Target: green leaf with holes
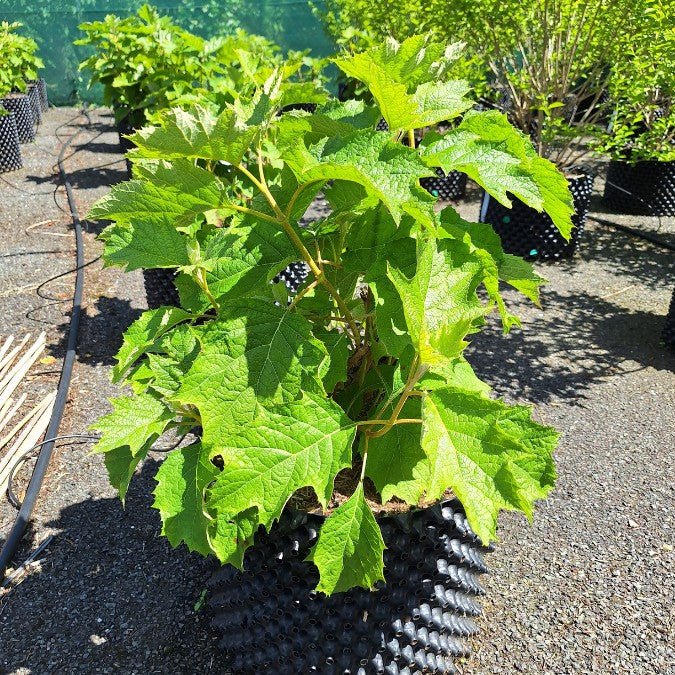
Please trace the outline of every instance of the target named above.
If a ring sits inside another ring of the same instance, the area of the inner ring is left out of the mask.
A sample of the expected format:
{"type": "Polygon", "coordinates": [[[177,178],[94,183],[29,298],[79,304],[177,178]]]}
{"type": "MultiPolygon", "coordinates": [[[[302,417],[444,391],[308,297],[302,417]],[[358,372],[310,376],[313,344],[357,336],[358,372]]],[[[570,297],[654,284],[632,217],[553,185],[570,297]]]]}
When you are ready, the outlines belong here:
{"type": "Polygon", "coordinates": [[[207,557],[213,552],[208,539],[207,532],[212,521],[206,512],[204,496],[206,489],[217,477],[219,470],[209,459],[209,454],[197,443],[170,452],[160,467],[156,475],[157,486],[155,486],[153,507],[159,510],[162,521],[162,532],[175,548],[183,541],[190,551],[196,551],[207,557]]]}

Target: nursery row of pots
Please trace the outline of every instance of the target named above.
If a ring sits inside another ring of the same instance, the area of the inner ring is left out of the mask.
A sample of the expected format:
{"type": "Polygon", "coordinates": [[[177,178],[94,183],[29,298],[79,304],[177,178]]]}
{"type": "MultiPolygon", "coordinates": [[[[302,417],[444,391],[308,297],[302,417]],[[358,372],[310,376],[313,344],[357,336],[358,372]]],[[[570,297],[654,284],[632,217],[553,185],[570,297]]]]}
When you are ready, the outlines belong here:
{"type": "Polygon", "coordinates": [[[16,92],[10,93],[0,100],[0,104],[7,114],[0,114],[0,172],[12,171],[21,168],[23,164],[20,145],[34,140],[36,128],[42,119],[42,115],[48,108],[48,101],[45,80],[41,78],[35,81],[27,83],[26,93],[16,92]]]}

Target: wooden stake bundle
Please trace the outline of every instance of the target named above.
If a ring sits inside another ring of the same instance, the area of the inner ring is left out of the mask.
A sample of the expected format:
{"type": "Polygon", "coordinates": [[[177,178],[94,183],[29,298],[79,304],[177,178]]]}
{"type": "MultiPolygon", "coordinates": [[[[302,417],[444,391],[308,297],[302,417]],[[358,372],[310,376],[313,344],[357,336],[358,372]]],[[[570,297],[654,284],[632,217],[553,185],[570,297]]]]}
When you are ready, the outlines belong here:
{"type": "Polygon", "coordinates": [[[12,366],[12,362],[20,345],[11,353],[11,361],[9,354],[6,358],[7,363],[0,373],[0,408],[10,397],[30,368],[39,357],[45,346],[45,333],[43,332],[38,337],[36,341],[21,357],[16,364],[12,366]]]}
{"type": "Polygon", "coordinates": [[[26,399],[27,395],[23,393],[15,404],[13,399],[9,399],[0,411],[0,432],[5,427],[26,399]]]}
{"type": "Polygon", "coordinates": [[[38,416],[34,424],[25,428],[16,440],[7,453],[0,461],[0,493],[6,491],[10,471],[17,461],[29,450],[39,442],[47,428],[50,420],[56,394],[57,393],[53,392],[43,399],[29,414],[29,416],[38,416]]]}
{"type": "MultiPolygon", "coordinates": [[[[26,399],[26,392],[15,398],[15,392],[33,365],[40,357],[46,344],[45,333],[41,333],[34,342],[24,350],[31,336],[27,335],[13,348],[14,336],[8,336],[0,346],[0,432],[10,423],[26,399]]],[[[50,421],[56,393],[52,392],[42,399],[0,438],[0,451],[7,446],[11,446],[0,459],[0,492],[6,489],[10,471],[24,455],[42,439],[50,421]]]]}

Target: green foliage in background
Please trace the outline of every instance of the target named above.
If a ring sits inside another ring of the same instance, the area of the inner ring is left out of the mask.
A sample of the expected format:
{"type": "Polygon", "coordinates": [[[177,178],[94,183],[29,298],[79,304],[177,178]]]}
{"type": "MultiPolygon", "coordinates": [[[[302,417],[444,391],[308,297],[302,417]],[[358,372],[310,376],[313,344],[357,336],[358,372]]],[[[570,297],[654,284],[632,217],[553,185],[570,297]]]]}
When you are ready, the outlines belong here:
{"type": "MultiPolygon", "coordinates": [[[[416,0],[388,0],[384,2],[371,2],[367,0],[326,0],[320,4],[313,5],[315,15],[320,18],[327,34],[339,49],[349,52],[359,51],[381,44],[388,36],[400,41],[419,34],[433,34],[436,40],[452,43],[464,39],[463,26],[459,20],[457,3],[437,0],[429,0],[421,3],[416,0]]],[[[487,71],[484,61],[475,46],[469,45],[457,58],[452,65],[452,76],[467,80],[470,84],[475,97],[482,97],[487,94],[487,71]]],[[[342,76],[342,88],[350,94],[361,93],[358,81],[342,76]]]]}
{"type": "MultiPolygon", "coordinates": [[[[280,48],[261,36],[251,36],[240,30],[230,37],[216,37],[206,40],[178,27],[166,16],[161,16],[155,8],[144,4],[136,16],[124,18],[109,14],[103,21],[83,24],[79,27],[87,34],[75,44],[94,48],[94,53],[79,65],[91,74],[89,86],[103,84],[104,103],[114,106],[117,120],[124,119],[135,129],[152,119],[152,115],[171,106],[181,106],[210,101],[221,106],[234,100],[235,95],[250,93],[264,82],[274,70],[282,65],[283,57],[280,48]]],[[[287,82],[295,82],[293,89],[301,99],[290,103],[325,101],[325,93],[320,85],[321,64],[304,52],[291,52],[283,66],[287,82]]]]}
{"type": "Polygon", "coordinates": [[[37,55],[37,44],[30,38],[19,35],[17,31],[23,26],[18,22],[10,23],[3,21],[0,25],[0,99],[12,91],[25,92],[28,82],[36,80],[38,76],[38,72],[44,65],[42,61],[37,55]]]}
{"type": "MultiPolygon", "coordinates": [[[[616,62],[621,64],[626,45],[642,44],[650,20],[643,24],[644,7],[630,0],[535,0],[523,3],[518,0],[442,0],[430,0],[422,4],[406,0],[392,0],[382,3],[370,3],[365,0],[327,0],[324,11],[318,10],[327,32],[337,44],[344,48],[378,43],[387,35],[404,38],[418,30],[432,31],[436,38],[444,42],[464,41],[471,56],[458,61],[459,72],[469,79],[484,103],[503,111],[512,123],[531,137],[538,153],[565,169],[577,163],[592,145],[588,141],[602,136],[611,113],[607,98],[611,70],[616,62]]],[[[650,55],[643,50],[640,55],[654,65],[661,56],[655,49],[650,55]]],[[[626,67],[626,81],[615,79],[617,91],[632,84],[626,67]]]]}
{"type": "MultiPolygon", "coordinates": [[[[102,21],[106,14],[114,13],[122,18],[135,14],[143,4],[143,0],[117,0],[113,3],[103,0],[53,0],[38,2],[31,0],[0,0],[0,20],[14,21],[19,19],[25,24],[22,33],[36,40],[39,46],[39,53],[45,64],[43,75],[47,83],[50,100],[57,105],[71,105],[80,100],[98,104],[102,103],[102,87],[87,88],[87,82],[78,71],[77,64],[92,54],[88,47],[72,44],[83,35],[77,28],[80,23],[102,21]]],[[[169,16],[176,25],[205,39],[235,34],[239,28],[251,34],[263,35],[286,51],[311,49],[312,54],[325,57],[331,54],[331,48],[318,20],[314,18],[308,6],[303,2],[289,2],[285,0],[256,0],[252,3],[241,0],[180,0],[152,0],[161,14],[169,16]]]]}
{"type": "Polygon", "coordinates": [[[310,557],[320,572],[319,590],[329,594],[357,586],[370,588],[383,577],[383,540],[369,500],[366,478],[371,480],[383,502],[397,497],[413,507],[434,502],[450,487],[464,504],[471,525],[484,542],[494,538],[499,509],[517,509],[531,517],[535,501],[551,491],[555,475],[551,456],[558,434],[532,421],[529,409],[491,398],[463,355],[468,336],[479,332],[489,312],[496,310],[506,332],[519,322],[501,299],[500,282],[510,284],[536,303],[542,280],[525,261],[505,253],[490,225],[465,222],[452,207],[437,211],[434,198],[418,184],[438,167],[463,169],[501,202],[510,205],[507,191],[550,216],[566,238],[571,228],[572,201],[565,179],[499,112],[472,112],[467,83],[448,77],[460,52],[417,36],[400,43],[391,40],[366,52],[336,59],[337,67],[366,85],[374,102],[328,100],[313,113],[285,112],[288,70],[282,65],[250,96],[240,96],[221,110],[209,104],[162,112],[157,123],[133,135],[134,179],[119,185],[94,205],[88,217],[113,221],[103,232],[107,265],[175,269],[181,306],[147,311],[126,331],[112,379],[132,389],[112,402],[114,410],[93,425],[103,434],[94,451],[103,452],[111,481],[124,499],[132,475],[157,438],[170,429],[182,436],[198,425],[203,430],[197,442],[170,451],[158,471],[155,501],[168,541],[239,566],[259,527],[270,529],[296,491],[311,487],[324,510],[333,497],[336,474],[350,469],[355,488],[327,517],[310,557]],[[311,274],[294,295],[270,281],[292,261],[305,261],[311,274]],[[401,140],[444,119],[455,123],[445,135],[428,132],[418,148],[406,146],[401,140]],[[298,225],[321,190],[332,207],[331,214],[298,225]],[[374,129],[382,115],[390,131],[374,129]]]}
{"type": "Polygon", "coordinates": [[[603,138],[600,148],[616,159],[632,161],[646,160],[675,161],[675,7],[672,2],[664,0],[639,0],[636,4],[637,10],[631,17],[630,40],[618,35],[620,43],[617,56],[613,62],[610,84],[610,91],[613,108],[613,120],[609,131],[603,138]]]}
{"type": "Polygon", "coordinates": [[[467,39],[485,58],[500,96],[498,106],[507,113],[511,122],[531,136],[539,154],[549,158],[562,168],[572,166],[587,150],[589,145],[581,146],[581,139],[597,136],[607,124],[608,110],[605,100],[611,67],[618,55],[617,36],[630,41],[631,19],[634,15],[634,3],[627,0],[535,0],[525,3],[496,0],[485,0],[477,3],[462,3],[462,21],[467,39]]]}

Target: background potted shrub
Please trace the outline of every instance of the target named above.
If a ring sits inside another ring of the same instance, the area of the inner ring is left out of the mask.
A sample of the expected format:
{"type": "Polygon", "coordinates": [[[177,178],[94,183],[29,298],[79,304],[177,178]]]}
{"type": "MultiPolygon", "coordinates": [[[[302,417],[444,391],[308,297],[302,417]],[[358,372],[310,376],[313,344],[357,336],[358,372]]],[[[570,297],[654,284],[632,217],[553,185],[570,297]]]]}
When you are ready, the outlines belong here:
{"type": "Polygon", "coordinates": [[[37,81],[37,70],[43,66],[41,59],[36,55],[37,45],[34,40],[18,35],[16,31],[22,24],[17,22],[13,23],[2,22],[0,28],[0,103],[7,110],[14,113],[19,142],[30,142],[35,136],[35,127],[41,116],[39,89],[27,82],[37,81]]]}
{"type": "Polygon", "coordinates": [[[480,591],[468,568],[483,569],[475,546],[493,539],[500,508],[518,509],[531,516],[534,503],[553,488],[555,431],[531,421],[529,409],[493,400],[462,355],[466,336],[479,330],[489,312],[496,308],[506,331],[518,323],[499,296],[500,279],[536,302],[541,280],[525,262],[504,252],[489,225],[464,222],[450,206],[437,213],[432,196],[418,186],[440,164],[464,156],[464,170],[498,199],[508,203],[506,189],[552,217],[565,237],[570,235],[572,202],[564,177],[499,112],[468,112],[467,85],[446,79],[453,51],[414,36],[400,45],[392,40],[363,54],[336,59],[337,66],[369,87],[375,103],[329,101],[312,114],[299,111],[280,116],[283,69],[274,73],[251,100],[237,100],[218,113],[206,107],[162,112],[158,124],[134,134],[135,180],[115,186],[88,215],[114,221],[103,233],[106,264],[131,268],[176,268],[181,305],[146,312],[126,331],[112,380],[130,385],[135,393],[113,400],[114,411],[93,425],[104,434],[94,450],[104,453],[110,478],[123,500],[133,473],[155,440],[169,428],[182,435],[197,425],[203,430],[199,440],[170,452],[157,473],[156,503],[167,539],[241,568],[245,562],[264,576],[229,583],[240,609],[230,617],[246,634],[229,657],[239,672],[304,672],[350,662],[350,667],[401,668],[429,655],[437,672],[451,672],[449,633],[472,629],[452,618],[452,608],[476,609],[465,589],[480,591]],[[307,264],[311,275],[292,296],[272,278],[297,259],[307,264]],[[393,509],[411,513],[403,526],[381,524],[401,558],[384,560],[384,539],[374,513],[393,509]],[[417,149],[400,143],[406,134],[464,114],[461,124],[444,135],[427,134],[417,149]],[[298,222],[322,188],[333,213],[299,228],[298,222]],[[276,597],[279,635],[258,623],[260,604],[276,597]],[[404,561],[416,533],[426,539],[428,560],[404,561]],[[422,509],[445,497],[449,488],[461,502],[436,507],[436,518],[422,509]],[[326,515],[287,517],[289,502],[326,515]],[[305,572],[287,577],[281,566],[294,556],[305,572]],[[352,622],[334,608],[358,606],[358,621],[352,622]],[[409,585],[381,588],[388,575],[409,585]],[[325,624],[306,614],[315,601],[325,624]],[[388,122],[388,132],[373,129],[380,115],[388,122]],[[261,537],[268,543],[245,556],[247,549],[261,537]]]}
{"type": "Polygon", "coordinates": [[[610,0],[560,0],[538,0],[528,3],[488,1],[479,3],[462,3],[459,15],[463,33],[478,52],[482,54],[490,71],[498,97],[494,105],[505,112],[513,124],[530,136],[537,153],[555,163],[568,177],[575,201],[574,232],[569,243],[559,237],[549,220],[518,204],[511,212],[503,208],[486,194],[481,209],[481,220],[492,224],[500,235],[506,251],[529,257],[554,258],[572,256],[582,232],[593,183],[593,175],[579,164],[591,148],[589,139],[600,134],[607,118],[606,92],[618,34],[626,34],[625,39],[630,39],[632,4],[610,0]]]}
{"type": "Polygon", "coordinates": [[[103,21],[84,23],[78,27],[87,34],[75,44],[93,47],[95,52],[80,64],[80,69],[91,72],[89,86],[103,85],[103,102],[113,107],[121,132],[130,132],[146,123],[153,112],[167,108],[179,97],[197,87],[205,89],[218,64],[212,54],[220,48],[219,40],[204,40],[174,25],[168,17],[159,15],[156,9],[144,4],[136,15],[124,18],[108,14],[103,21]]]}
{"type": "Polygon", "coordinates": [[[4,172],[16,170],[23,166],[15,115],[11,112],[7,111],[4,107],[0,106],[0,172],[4,172]]]}
{"type": "MultiPolygon", "coordinates": [[[[75,43],[95,48],[95,52],[80,64],[80,69],[91,71],[89,87],[101,83],[104,89],[104,102],[114,108],[118,122],[122,122],[122,132],[131,132],[151,120],[154,114],[169,107],[211,101],[218,105],[233,101],[235,95],[249,92],[283,61],[281,50],[265,38],[238,31],[235,35],[205,40],[174,25],[168,16],[161,16],[155,8],[145,4],[136,15],[122,19],[110,14],[101,22],[84,23],[79,27],[88,35],[75,43]]],[[[318,85],[317,78],[308,75],[317,64],[304,52],[292,53],[286,63],[289,81],[292,74],[295,84],[305,83],[304,94],[308,103],[325,101],[325,94],[318,85]]]]}
{"type": "Polygon", "coordinates": [[[646,215],[675,215],[675,84],[673,76],[675,69],[675,15],[670,5],[659,0],[643,0],[639,4],[639,11],[631,17],[636,24],[630,32],[631,38],[621,42],[621,48],[612,67],[610,91],[614,111],[610,128],[601,143],[601,148],[611,156],[604,193],[604,203],[615,211],[646,215]]]}

